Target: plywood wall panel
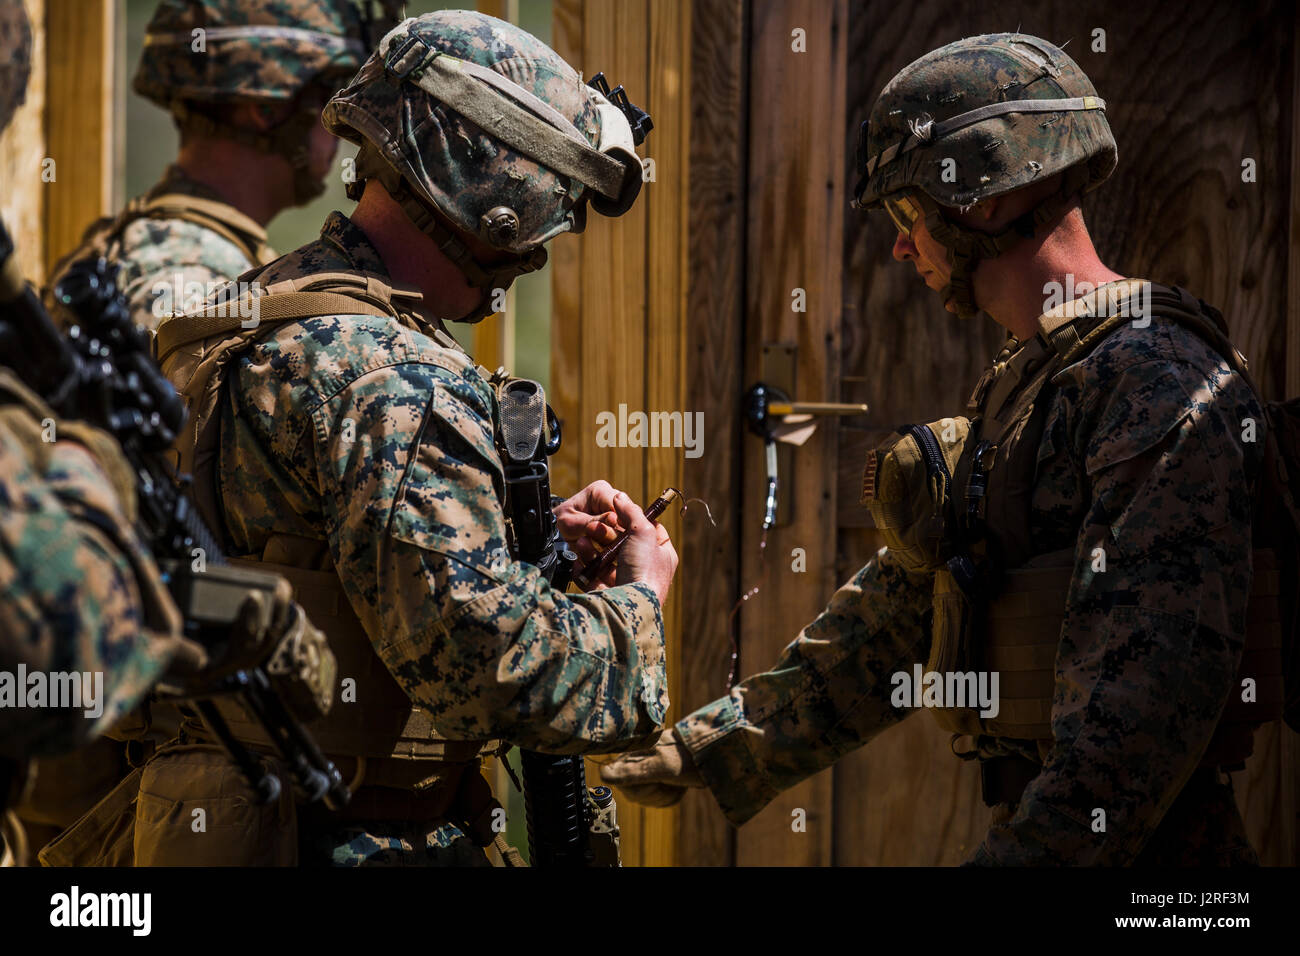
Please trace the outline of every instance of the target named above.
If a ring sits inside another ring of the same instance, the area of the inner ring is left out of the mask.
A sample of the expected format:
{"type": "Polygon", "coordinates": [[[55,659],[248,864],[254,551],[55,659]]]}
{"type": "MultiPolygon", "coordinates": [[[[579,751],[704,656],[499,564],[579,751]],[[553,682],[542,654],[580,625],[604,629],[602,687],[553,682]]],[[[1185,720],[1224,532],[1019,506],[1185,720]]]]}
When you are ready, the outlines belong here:
{"type": "MultiPolygon", "coordinates": [[[[743,0],[696,0],[692,5],[691,41],[689,234],[687,239],[688,319],[683,356],[686,366],[687,408],[703,414],[704,432],[703,454],[683,463],[683,491],[707,501],[717,526],[708,523],[704,510],[697,504],[681,528],[683,563],[678,589],[686,627],[682,630],[679,697],[675,711],[679,717],[723,694],[730,660],[729,613],[740,592],[739,576],[741,505],[739,493],[741,451],[745,438],[737,410],[743,383],[746,125],[748,52],[745,40],[747,5],[743,0]]],[[[733,861],[733,833],[710,794],[693,790],[679,806],[678,862],[690,865],[726,865],[733,861]]]]}
{"type": "MultiPolygon", "coordinates": [[[[844,208],[844,172],[837,143],[843,137],[847,3],[804,0],[784,3],[754,3],[751,20],[749,137],[745,384],[759,378],[764,343],[791,343],[797,347],[795,397],[815,401],[834,395],[840,364],[841,245],[844,208]],[[804,290],[806,311],[794,311],[797,289],[804,290]]],[[[785,476],[784,494],[793,507],[790,526],[774,528],[767,541],[767,574],[762,592],[746,604],[742,617],[742,675],[770,668],[781,651],[822,608],[834,590],[834,542],[835,474],[826,464],[834,459],[834,425],[825,425],[794,456],[794,474],[785,476]],[[806,552],[806,571],[793,572],[790,556],[796,546],[806,552]]],[[[830,772],[824,772],[778,796],[737,834],[738,865],[822,865],[832,860],[832,800],[830,772]],[[802,812],[807,829],[795,830],[796,812],[802,812]]],[[[743,445],[742,588],[762,579],[759,532],[765,490],[761,442],[747,436],[743,445]]]]}

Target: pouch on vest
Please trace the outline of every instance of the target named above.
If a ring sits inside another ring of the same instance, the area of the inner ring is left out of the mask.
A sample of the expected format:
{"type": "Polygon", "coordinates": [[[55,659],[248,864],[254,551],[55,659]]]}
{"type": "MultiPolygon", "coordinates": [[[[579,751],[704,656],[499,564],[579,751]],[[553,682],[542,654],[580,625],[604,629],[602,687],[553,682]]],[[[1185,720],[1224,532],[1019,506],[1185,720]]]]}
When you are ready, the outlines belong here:
{"type": "Polygon", "coordinates": [[[951,501],[956,493],[953,475],[970,431],[970,421],[962,416],[923,425],[904,425],[892,437],[869,453],[863,479],[862,503],[867,505],[890,550],[909,572],[927,572],[944,568],[949,557],[945,541],[946,516],[951,513],[951,501]]]}
{"type": "Polygon", "coordinates": [[[118,867],[134,865],[134,848],[136,801],[143,770],[137,769],[128,775],[103,799],[39,852],[38,858],[43,866],[105,866],[118,867]]]}
{"type": "Polygon", "coordinates": [[[972,421],[964,417],[954,417],[923,425],[905,425],[869,454],[863,481],[862,501],[867,505],[892,554],[911,572],[933,572],[932,638],[927,670],[947,673],[971,667],[975,623],[975,568],[965,545],[963,529],[958,524],[957,490],[954,477],[971,433],[972,421]]]}
{"type": "Polygon", "coordinates": [[[283,766],[273,758],[263,757],[283,780],[279,799],[262,805],[239,769],[221,748],[203,744],[176,744],[160,750],[140,773],[135,812],[134,843],[134,866],[294,866],[298,856],[298,827],[292,787],[283,766]]]}

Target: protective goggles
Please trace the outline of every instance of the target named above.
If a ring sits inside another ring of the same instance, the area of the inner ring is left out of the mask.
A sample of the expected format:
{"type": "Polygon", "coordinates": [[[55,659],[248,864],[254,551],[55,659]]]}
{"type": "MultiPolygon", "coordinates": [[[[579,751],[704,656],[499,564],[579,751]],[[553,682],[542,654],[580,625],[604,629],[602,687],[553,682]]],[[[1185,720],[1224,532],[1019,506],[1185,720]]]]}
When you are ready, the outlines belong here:
{"type": "Polygon", "coordinates": [[[920,201],[914,196],[906,192],[899,192],[881,198],[881,203],[896,226],[899,232],[910,239],[916,221],[924,217],[925,213],[920,201]]]}

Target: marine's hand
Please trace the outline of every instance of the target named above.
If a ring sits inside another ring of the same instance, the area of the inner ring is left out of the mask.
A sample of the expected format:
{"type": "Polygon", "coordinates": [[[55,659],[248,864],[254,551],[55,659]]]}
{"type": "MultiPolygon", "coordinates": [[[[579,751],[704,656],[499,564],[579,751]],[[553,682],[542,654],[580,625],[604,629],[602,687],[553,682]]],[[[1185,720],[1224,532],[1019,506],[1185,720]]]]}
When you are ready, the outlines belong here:
{"type": "MultiPolygon", "coordinates": [[[[559,532],[584,565],[589,563],[599,554],[599,550],[612,544],[620,530],[614,512],[614,499],[620,492],[605,481],[601,480],[591,484],[556,508],[554,512],[559,532]]],[[[612,567],[601,584],[612,586],[615,580],[612,567]]]]}
{"type": "Polygon", "coordinates": [[[600,768],[601,777],[605,783],[619,788],[621,792],[634,802],[653,807],[668,807],[680,801],[687,789],[706,787],[689,751],[677,736],[675,729],[669,728],[661,733],[656,744],[648,750],[626,754],[600,768]]]}
{"type": "Polygon", "coordinates": [[[614,498],[614,509],[620,526],[631,530],[631,534],[617,555],[616,584],[624,584],[641,581],[649,584],[655,591],[661,604],[665,601],[679,560],[666,529],[648,520],[640,507],[627,495],[620,493],[614,498]]]}
{"type": "Polygon", "coordinates": [[[642,509],[627,495],[604,481],[596,481],[555,509],[559,531],[584,566],[599,558],[601,551],[611,545],[625,528],[632,527],[633,533],[621,548],[616,562],[598,578],[591,590],[637,581],[649,583],[663,602],[679,561],[666,529],[645,519],[642,509]]]}

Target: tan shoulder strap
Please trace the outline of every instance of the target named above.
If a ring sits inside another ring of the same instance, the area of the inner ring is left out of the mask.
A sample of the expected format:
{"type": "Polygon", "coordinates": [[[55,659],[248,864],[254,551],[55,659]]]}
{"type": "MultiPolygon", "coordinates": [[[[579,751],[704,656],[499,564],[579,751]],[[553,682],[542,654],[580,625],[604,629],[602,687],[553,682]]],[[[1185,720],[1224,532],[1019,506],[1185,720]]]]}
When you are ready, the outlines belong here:
{"type": "Polygon", "coordinates": [[[379,308],[342,294],[323,292],[280,292],[258,297],[257,313],[246,316],[240,314],[240,305],[228,303],[210,307],[204,311],[178,316],[163,323],[157,331],[156,352],[160,363],[177,349],[193,342],[228,333],[270,326],[300,319],[329,315],[366,315],[385,316],[390,314],[379,308]]]}
{"type": "Polygon", "coordinates": [[[1132,299],[1140,294],[1146,282],[1136,279],[1125,279],[1100,286],[1088,294],[1064,302],[1040,316],[1038,320],[1038,335],[1059,355],[1064,357],[1082,341],[1078,327],[1101,316],[1106,316],[1103,325],[1114,319],[1125,321],[1132,316],[1128,307],[1132,299]]]}
{"type": "Polygon", "coordinates": [[[155,347],[160,363],[179,347],[214,336],[314,317],[332,315],[369,315],[402,318],[397,303],[412,307],[420,301],[420,294],[412,288],[395,286],[376,274],[319,273],[310,276],[274,283],[259,295],[247,294],[236,300],[211,305],[201,311],[189,313],[165,321],[158,330],[155,347]]]}
{"type": "Polygon", "coordinates": [[[271,259],[266,229],[248,216],[226,203],[180,193],[167,193],[142,203],[138,215],[162,218],[175,218],[202,226],[218,233],[240,248],[248,258],[256,264],[266,264],[271,259]]]}
{"type": "Polygon", "coordinates": [[[1062,368],[1071,365],[1087,356],[1105,338],[1124,324],[1133,320],[1132,298],[1148,293],[1150,313],[1177,322],[1197,334],[1212,347],[1254,388],[1247,361],[1231,342],[1226,325],[1217,312],[1207,313],[1201,302],[1183,288],[1138,280],[1126,280],[1112,285],[1126,287],[1117,291],[1109,301],[1112,307],[1101,313],[1104,317],[1089,328],[1083,320],[1097,318],[1099,313],[1093,305],[1093,296],[1086,296],[1074,301],[1083,305],[1072,317],[1057,317],[1054,310],[1040,319],[1040,330],[1061,357],[1062,368]]]}
{"type": "Polygon", "coordinates": [[[150,199],[140,196],[131,199],[116,216],[100,218],[86,228],[77,247],[61,257],[48,274],[52,277],[57,276],[77,257],[84,255],[84,248],[88,245],[111,260],[120,258],[113,248],[129,225],[141,218],[173,218],[192,223],[217,233],[238,247],[247,259],[259,265],[267,264],[273,258],[265,229],[254,220],[225,203],[179,193],[169,193],[150,199]]]}
{"type": "Polygon", "coordinates": [[[263,241],[267,238],[265,227],[227,203],[180,193],[168,193],[149,200],[145,203],[143,208],[146,213],[162,211],[182,217],[194,213],[213,219],[263,241]]]}

